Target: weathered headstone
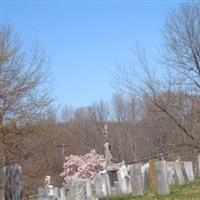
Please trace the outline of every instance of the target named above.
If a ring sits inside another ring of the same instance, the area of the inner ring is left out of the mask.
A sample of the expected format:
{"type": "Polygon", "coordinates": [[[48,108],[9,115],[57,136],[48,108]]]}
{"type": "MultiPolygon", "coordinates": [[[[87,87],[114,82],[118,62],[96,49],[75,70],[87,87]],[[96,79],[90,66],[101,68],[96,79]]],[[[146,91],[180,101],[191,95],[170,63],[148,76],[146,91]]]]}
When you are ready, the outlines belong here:
{"type": "Polygon", "coordinates": [[[168,181],[169,185],[172,185],[178,183],[178,178],[176,173],[176,169],[175,162],[173,161],[167,161],[166,163],[167,169],[168,181]]]}
{"type": "Polygon", "coordinates": [[[184,161],[181,161],[181,168],[182,172],[185,182],[188,182],[189,181],[186,171],[184,161]]]}
{"type": "Polygon", "coordinates": [[[150,185],[149,170],[149,163],[145,163],[147,164],[142,165],[141,170],[142,171],[143,185],[144,190],[149,190],[150,189],[150,185]]]}
{"type": "Polygon", "coordinates": [[[185,161],[184,163],[187,176],[189,181],[193,181],[194,180],[194,176],[193,165],[192,161],[185,161]]]}
{"type": "Polygon", "coordinates": [[[121,195],[122,197],[122,193],[121,188],[119,182],[120,181],[115,181],[114,184],[115,189],[116,193],[116,196],[120,197],[121,195]]]}
{"type": "Polygon", "coordinates": [[[52,197],[54,194],[54,188],[52,184],[51,186],[51,176],[46,176],[45,179],[45,188],[47,193],[47,197],[52,197]]]}
{"type": "Polygon", "coordinates": [[[102,198],[103,196],[102,187],[102,183],[101,179],[103,178],[99,177],[96,177],[94,181],[95,189],[95,193],[97,198],[102,198]]]}
{"type": "Polygon", "coordinates": [[[156,174],[158,186],[158,193],[162,195],[164,195],[169,194],[170,190],[169,192],[169,187],[167,173],[166,161],[157,161],[155,164],[156,174]]]}
{"type": "Polygon", "coordinates": [[[59,191],[58,187],[54,187],[53,190],[53,196],[57,198],[59,197],[59,191]]]}
{"type": "Polygon", "coordinates": [[[63,200],[67,200],[65,188],[61,187],[63,188],[60,188],[60,199],[63,200]]]}
{"type": "Polygon", "coordinates": [[[85,181],[86,181],[86,190],[87,200],[92,200],[93,196],[92,198],[92,190],[91,185],[91,181],[88,177],[85,181]]]}
{"type": "Polygon", "coordinates": [[[120,190],[122,194],[128,194],[128,190],[127,183],[125,178],[121,179],[120,178],[118,182],[119,184],[120,190]]]}
{"type": "Polygon", "coordinates": [[[104,197],[110,197],[111,195],[111,188],[110,181],[109,177],[107,173],[103,173],[101,174],[102,178],[102,190],[104,197]]]}
{"type": "Polygon", "coordinates": [[[73,179],[70,184],[69,189],[69,199],[72,200],[89,200],[91,199],[91,195],[89,194],[91,190],[92,189],[88,187],[91,187],[91,184],[90,186],[87,179],[73,179]]]}
{"type": "Polygon", "coordinates": [[[175,163],[176,173],[178,178],[178,182],[180,185],[185,184],[185,180],[182,168],[182,165],[180,161],[175,161],[175,163]]]}
{"type": "Polygon", "coordinates": [[[70,190],[69,188],[70,196],[70,200],[87,200],[86,187],[86,182],[81,179],[74,179],[73,181],[72,179],[70,190]]]}
{"type": "Polygon", "coordinates": [[[117,172],[117,179],[119,183],[119,188],[120,186],[121,191],[123,194],[127,194],[131,193],[131,179],[129,173],[129,167],[125,164],[124,160],[123,162],[119,164],[119,170],[117,172]]]}
{"type": "Polygon", "coordinates": [[[197,173],[199,177],[200,175],[200,153],[197,157],[197,169],[198,173],[197,173]]]}
{"type": "Polygon", "coordinates": [[[131,183],[132,193],[134,196],[138,196],[143,195],[143,183],[141,169],[141,164],[134,164],[129,166],[130,170],[131,183]]]}
{"type": "Polygon", "coordinates": [[[46,189],[42,188],[38,188],[38,190],[37,194],[38,200],[42,200],[47,197],[47,194],[46,189]]]}
{"type": "Polygon", "coordinates": [[[155,165],[156,160],[150,160],[149,163],[149,174],[150,182],[150,186],[153,191],[157,191],[158,186],[156,174],[155,165]]]}
{"type": "Polygon", "coordinates": [[[14,200],[12,199],[22,200],[23,196],[22,185],[22,173],[21,166],[17,165],[14,165],[10,166],[4,167],[3,172],[3,187],[4,199],[7,200],[14,200]]]}

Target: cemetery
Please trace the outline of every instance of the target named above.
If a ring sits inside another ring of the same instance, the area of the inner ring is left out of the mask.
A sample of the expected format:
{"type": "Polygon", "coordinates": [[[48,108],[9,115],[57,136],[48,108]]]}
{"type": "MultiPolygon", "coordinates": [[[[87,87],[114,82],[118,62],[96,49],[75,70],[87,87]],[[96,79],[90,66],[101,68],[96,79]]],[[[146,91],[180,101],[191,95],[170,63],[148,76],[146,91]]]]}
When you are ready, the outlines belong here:
{"type": "MultiPolygon", "coordinates": [[[[45,178],[43,187],[38,188],[37,195],[33,196],[32,199],[43,200],[53,199],[58,200],[79,200],[116,199],[168,199],[174,193],[176,194],[178,190],[185,190],[184,188],[191,187],[196,188],[199,193],[200,191],[200,178],[196,178],[200,173],[200,155],[196,157],[195,167],[192,161],[182,161],[178,160],[174,161],[166,161],[162,156],[162,159],[153,159],[146,163],[139,163],[127,164],[123,161],[120,163],[115,163],[112,161],[112,157],[110,145],[108,142],[108,135],[107,126],[105,126],[103,131],[105,140],[104,148],[105,150],[105,160],[103,156],[99,155],[93,150],[79,161],[79,165],[81,165],[82,173],[76,174],[73,176],[69,176],[70,168],[65,162],[64,166],[65,170],[61,175],[65,178],[65,183],[61,188],[51,185],[51,176],[46,176],[45,178]],[[91,166],[93,162],[97,162],[95,166],[100,165],[99,169],[95,171],[91,166]],[[87,168],[86,162],[91,161],[89,164],[90,168],[87,168]]],[[[13,165],[4,168],[3,192],[2,196],[3,200],[23,200],[23,187],[22,168],[18,165],[13,165]]],[[[75,166],[73,161],[71,165],[75,166]]],[[[187,196],[182,198],[183,199],[187,197],[187,196]]]]}
{"type": "Polygon", "coordinates": [[[200,200],[200,0],[168,0],[164,1],[148,0],[139,1],[127,0],[0,0],[0,159],[0,200],[200,200]]]}

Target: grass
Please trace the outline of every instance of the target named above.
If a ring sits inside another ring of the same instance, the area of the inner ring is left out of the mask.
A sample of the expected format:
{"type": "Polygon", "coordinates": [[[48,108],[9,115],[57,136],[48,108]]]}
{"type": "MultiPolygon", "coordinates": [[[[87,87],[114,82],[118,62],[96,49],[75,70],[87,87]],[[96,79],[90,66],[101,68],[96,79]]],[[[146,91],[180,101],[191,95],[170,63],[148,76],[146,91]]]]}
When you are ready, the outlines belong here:
{"type": "MultiPolygon", "coordinates": [[[[126,196],[128,197],[119,197],[111,198],[111,200],[200,200],[200,178],[198,178],[194,181],[185,185],[175,185],[171,187],[170,191],[171,191],[169,195],[163,196],[157,194],[149,191],[144,194],[144,196],[136,197],[126,196]]],[[[106,200],[105,198],[104,200],[106,200]]]]}

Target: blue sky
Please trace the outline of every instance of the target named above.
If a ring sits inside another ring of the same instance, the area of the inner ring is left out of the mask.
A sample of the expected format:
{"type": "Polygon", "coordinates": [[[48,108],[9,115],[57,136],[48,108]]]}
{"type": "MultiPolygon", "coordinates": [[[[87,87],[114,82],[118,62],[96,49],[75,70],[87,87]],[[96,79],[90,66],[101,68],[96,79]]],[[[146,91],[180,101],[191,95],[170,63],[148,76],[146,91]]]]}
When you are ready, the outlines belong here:
{"type": "Polygon", "coordinates": [[[179,1],[33,1],[10,1],[1,0],[1,23],[6,23],[11,24],[27,46],[37,41],[44,47],[51,61],[52,71],[52,75],[55,83],[54,86],[53,96],[56,100],[56,105],[70,105],[76,107],[88,105],[101,99],[108,101],[110,100],[114,91],[110,83],[112,79],[112,75],[116,70],[116,64],[128,64],[132,59],[132,50],[137,42],[145,47],[150,54],[156,54],[156,47],[162,38],[160,30],[169,10],[179,5],[179,1]]]}

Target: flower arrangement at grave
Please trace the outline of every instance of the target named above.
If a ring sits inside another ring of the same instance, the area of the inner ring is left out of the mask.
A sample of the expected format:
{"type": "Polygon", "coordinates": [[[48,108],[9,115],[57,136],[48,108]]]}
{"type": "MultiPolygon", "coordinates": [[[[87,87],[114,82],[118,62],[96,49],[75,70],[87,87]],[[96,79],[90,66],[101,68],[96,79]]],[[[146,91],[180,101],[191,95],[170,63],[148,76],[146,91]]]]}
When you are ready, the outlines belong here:
{"type": "Polygon", "coordinates": [[[63,165],[63,172],[59,175],[63,177],[65,182],[62,184],[67,188],[69,183],[71,179],[76,178],[90,178],[92,182],[97,176],[98,176],[99,172],[103,170],[105,167],[105,160],[104,156],[99,154],[93,149],[88,153],[84,155],[72,155],[65,157],[65,161],[63,165]]]}

